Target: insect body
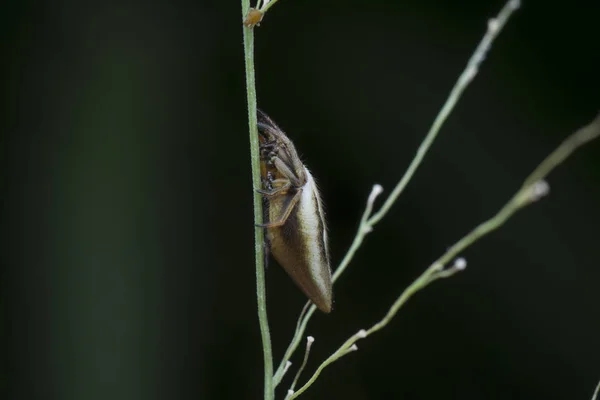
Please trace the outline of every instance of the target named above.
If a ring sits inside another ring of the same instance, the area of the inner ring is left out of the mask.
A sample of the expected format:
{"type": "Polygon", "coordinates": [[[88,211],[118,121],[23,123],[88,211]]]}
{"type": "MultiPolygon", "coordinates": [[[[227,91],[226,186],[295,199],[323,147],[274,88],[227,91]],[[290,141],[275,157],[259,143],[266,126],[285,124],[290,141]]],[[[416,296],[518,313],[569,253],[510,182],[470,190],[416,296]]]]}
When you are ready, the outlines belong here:
{"type": "Polygon", "coordinates": [[[327,235],[322,204],[316,184],[311,174],[301,161],[293,144],[280,128],[265,114],[259,110],[258,115],[258,123],[260,143],[261,173],[263,189],[258,191],[263,194],[265,238],[274,257],[310,300],[322,311],[328,313],[332,307],[332,287],[327,240],[327,235]]]}
{"type": "Polygon", "coordinates": [[[251,28],[257,25],[259,25],[264,15],[262,11],[252,8],[250,8],[246,17],[243,22],[243,23],[246,27],[251,28]]]}

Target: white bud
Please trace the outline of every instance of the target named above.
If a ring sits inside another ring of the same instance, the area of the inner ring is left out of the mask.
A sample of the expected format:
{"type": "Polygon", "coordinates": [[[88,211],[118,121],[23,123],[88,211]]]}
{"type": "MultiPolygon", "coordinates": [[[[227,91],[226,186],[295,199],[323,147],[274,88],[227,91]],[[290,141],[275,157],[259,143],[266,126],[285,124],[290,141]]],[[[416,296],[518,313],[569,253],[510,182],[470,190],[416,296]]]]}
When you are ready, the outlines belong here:
{"type": "Polygon", "coordinates": [[[467,264],[467,262],[465,258],[459,257],[454,262],[453,268],[454,268],[457,270],[463,270],[466,268],[467,264]]]}
{"type": "Polygon", "coordinates": [[[536,201],[549,194],[550,188],[549,184],[544,180],[539,180],[530,186],[529,191],[530,200],[532,201],[536,201]]]}
{"type": "Polygon", "coordinates": [[[377,197],[383,192],[383,188],[381,185],[377,184],[376,183],[373,187],[371,192],[368,198],[368,204],[371,205],[372,205],[377,197]]]}
{"type": "Polygon", "coordinates": [[[383,192],[383,188],[380,184],[376,184],[373,186],[372,193],[376,196],[377,196],[383,192]]]}
{"type": "Polygon", "coordinates": [[[284,368],[282,375],[284,375],[285,374],[292,364],[292,362],[291,361],[287,361],[284,368]]]}

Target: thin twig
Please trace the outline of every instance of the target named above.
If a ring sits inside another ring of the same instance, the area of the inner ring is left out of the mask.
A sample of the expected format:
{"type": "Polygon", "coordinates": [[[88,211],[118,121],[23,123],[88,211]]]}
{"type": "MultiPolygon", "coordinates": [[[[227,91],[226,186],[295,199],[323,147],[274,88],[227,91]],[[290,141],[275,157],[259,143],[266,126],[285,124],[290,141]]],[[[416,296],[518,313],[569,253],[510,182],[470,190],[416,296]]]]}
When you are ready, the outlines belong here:
{"type": "MultiPolygon", "coordinates": [[[[341,276],[360,247],[366,235],[372,231],[374,226],[384,217],[403,191],[422,162],[427,152],[431,146],[446,119],[467,87],[478,72],[479,68],[492,44],[512,14],[521,5],[519,0],[510,0],[505,5],[496,18],[489,21],[486,33],[469,60],[465,69],[458,79],[449,96],[436,118],[405,173],[377,213],[371,216],[374,198],[381,193],[381,186],[376,185],[370,195],[357,232],[349,249],[333,275],[334,282],[341,276]]],[[[295,334],[278,367],[274,379],[275,386],[280,382],[283,369],[287,360],[289,360],[299,345],[308,322],[317,307],[311,305],[303,320],[298,324],[300,330],[296,329],[295,334]]]]}
{"type": "Polygon", "coordinates": [[[271,0],[269,1],[265,1],[260,10],[262,11],[260,12],[266,13],[274,4],[278,2],[278,0],[271,0]]]}
{"type": "Polygon", "coordinates": [[[384,217],[395,202],[406,186],[411,179],[436,137],[441,127],[453,109],[467,87],[471,82],[478,72],[479,68],[491,46],[493,42],[499,34],[514,11],[518,9],[520,5],[520,1],[516,0],[510,0],[505,5],[496,18],[488,21],[488,28],[486,33],[469,60],[467,66],[458,79],[449,96],[445,103],[436,117],[426,137],[420,146],[415,156],[404,175],[393,190],[377,213],[374,214],[369,220],[370,225],[374,225],[384,217]]]}
{"type": "MultiPolygon", "coordinates": [[[[354,255],[362,243],[365,236],[371,231],[367,225],[367,221],[372,211],[374,203],[377,197],[382,193],[383,189],[379,184],[374,185],[368,198],[366,206],[360,221],[359,229],[346,255],[333,275],[332,279],[334,283],[340,276],[352,259],[354,255]]],[[[275,388],[281,381],[285,364],[291,357],[298,346],[306,329],[308,322],[316,310],[316,306],[309,301],[305,305],[299,317],[297,324],[295,333],[291,342],[288,347],[273,379],[275,388]]]]}
{"type": "MultiPolygon", "coordinates": [[[[251,161],[255,226],[254,230],[255,242],[255,259],[258,315],[263,347],[264,369],[264,400],[274,400],[273,373],[273,361],[269,326],[267,317],[264,266],[265,253],[264,248],[264,230],[259,226],[263,221],[262,199],[259,193],[254,189],[260,187],[260,171],[259,148],[257,124],[257,101],[255,81],[254,58],[254,29],[243,26],[245,64],[248,110],[251,161]]],[[[242,0],[242,16],[247,15],[250,5],[249,0],[242,0]]]]}
{"type": "Polygon", "coordinates": [[[310,336],[307,337],[307,338],[304,358],[302,363],[296,374],[292,383],[290,387],[289,391],[293,392],[301,374],[303,371],[307,363],[310,352],[311,347],[314,342],[314,337],[310,336]]]}
{"type": "Polygon", "coordinates": [[[275,388],[280,383],[282,378],[284,374],[285,364],[290,359],[294,352],[297,348],[301,340],[303,334],[306,330],[307,323],[316,310],[316,306],[309,301],[305,306],[298,320],[297,327],[293,338],[284,355],[282,362],[278,368],[273,378],[273,384],[275,388]],[[308,305],[308,311],[304,312],[304,311],[308,305]]]}
{"type": "MultiPolygon", "coordinates": [[[[571,135],[541,163],[526,179],[520,189],[495,216],[482,223],[451,247],[416,279],[396,300],[382,319],[367,330],[362,330],[350,338],[319,366],[308,382],[291,396],[290,400],[295,398],[301,394],[313,384],[324,368],[334,361],[347,354],[351,347],[359,340],[367,337],[385,327],[394,317],[403,304],[417,292],[435,280],[451,276],[455,273],[463,269],[466,264],[458,258],[451,268],[444,270],[443,266],[461,252],[481,238],[499,228],[513,215],[522,208],[538,200],[547,193],[548,185],[543,179],[555,168],[571,155],[578,147],[600,136],[600,113],[592,122],[571,135]]],[[[599,388],[597,387],[592,400],[596,398],[599,388]]]]}
{"type": "Polygon", "coordinates": [[[596,400],[598,395],[600,391],[600,380],[597,385],[593,394],[593,396],[591,400],[596,400]]]}
{"type": "Polygon", "coordinates": [[[245,27],[252,28],[255,26],[259,26],[265,14],[278,0],[268,0],[260,1],[262,0],[257,0],[256,8],[249,8],[243,15],[244,19],[243,19],[245,27]]]}

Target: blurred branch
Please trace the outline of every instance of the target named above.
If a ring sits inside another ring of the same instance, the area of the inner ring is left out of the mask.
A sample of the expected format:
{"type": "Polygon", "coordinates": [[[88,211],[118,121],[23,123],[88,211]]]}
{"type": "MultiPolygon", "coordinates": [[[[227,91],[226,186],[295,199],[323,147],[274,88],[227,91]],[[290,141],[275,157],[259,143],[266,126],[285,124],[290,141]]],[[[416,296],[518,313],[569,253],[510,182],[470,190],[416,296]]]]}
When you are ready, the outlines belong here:
{"type": "Polygon", "coordinates": [[[597,385],[593,394],[593,396],[591,400],[596,400],[599,392],[600,392],[600,380],[597,385]]]}
{"type": "MultiPolygon", "coordinates": [[[[264,400],[274,400],[273,373],[273,361],[270,334],[266,308],[265,278],[264,274],[265,246],[263,229],[259,226],[263,221],[262,197],[255,189],[261,187],[258,132],[257,125],[257,102],[254,63],[254,30],[244,25],[243,30],[248,113],[251,159],[254,213],[255,259],[258,315],[263,347],[264,369],[264,400]]],[[[247,15],[250,8],[249,0],[242,0],[242,16],[247,15]]]]}
{"type": "MultiPolygon", "coordinates": [[[[300,395],[314,383],[324,368],[353,350],[356,342],[367,337],[385,327],[393,318],[410,297],[437,279],[449,277],[462,270],[466,265],[463,259],[458,258],[450,268],[444,269],[444,265],[472,244],[500,227],[520,209],[538,200],[549,192],[549,186],[543,179],[555,168],[563,162],[579,147],[600,136],[600,113],[592,122],[571,135],[541,163],[527,178],[520,189],[496,215],[479,225],[450,248],[418,277],[396,300],[382,319],[367,330],[361,330],[350,338],[319,366],[307,383],[291,396],[290,400],[300,395]]],[[[592,400],[596,399],[600,386],[599,382],[592,400]]]]}
{"type": "MultiPolygon", "coordinates": [[[[505,5],[496,18],[488,21],[487,31],[469,60],[465,69],[459,77],[448,98],[438,114],[425,138],[418,149],[416,154],[405,173],[379,210],[375,214],[371,215],[375,198],[381,193],[382,189],[378,184],[374,186],[368,201],[355,237],[348,251],[333,275],[333,283],[337,280],[345,270],[361,245],[366,235],[372,231],[374,226],[385,216],[407,185],[422,162],[427,152],[433,143],[445,121],[469,84],[477,74],[482,63],[494,40],[501,31],[512,14],[520,5],[520,0],[510,0],[505,5]]],[[[278,367],[274,377],[275,387],[281,380],[283,368],[298,347],[303,336],[308,322],[317,308],[311,304],[308,312],[301,314],[295,334],[278,367]]]]}

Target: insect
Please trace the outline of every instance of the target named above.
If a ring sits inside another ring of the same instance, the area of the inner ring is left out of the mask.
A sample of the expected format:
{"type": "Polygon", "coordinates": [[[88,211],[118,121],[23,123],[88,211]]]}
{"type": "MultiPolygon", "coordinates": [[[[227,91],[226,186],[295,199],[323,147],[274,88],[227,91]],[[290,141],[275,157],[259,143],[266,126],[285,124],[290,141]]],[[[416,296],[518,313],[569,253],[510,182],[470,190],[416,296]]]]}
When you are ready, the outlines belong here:
{"type": "Polygon", "coordinates": [[[326,229],[322,202],[314,179],[300,159],[292,142],[285,134],[266,114],[258,110],[258,124],[260,148],[262,189],[258,190],[263,196],[264,215],[265,239],[272,255],[309,299],[323,312],[328,313],[332,310],[332,285],[326,229]]]}
{"type": "Polygon", "coordinates": [[[255,26],[256,25],[260,26],[260,23],[264,15],[261,11],[253,8],[250,8],[246,17],[243,22],[244,26],[251,28],[255,26]]]}

